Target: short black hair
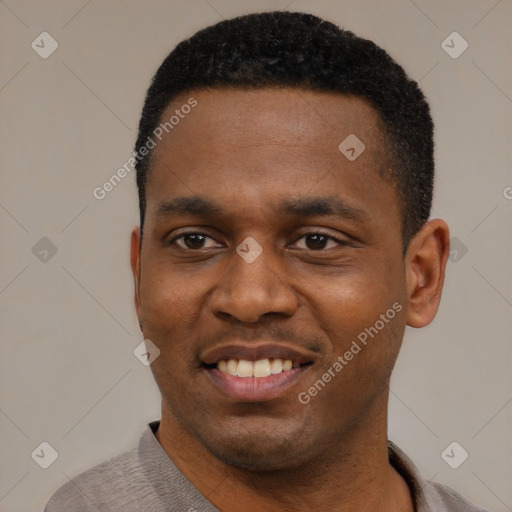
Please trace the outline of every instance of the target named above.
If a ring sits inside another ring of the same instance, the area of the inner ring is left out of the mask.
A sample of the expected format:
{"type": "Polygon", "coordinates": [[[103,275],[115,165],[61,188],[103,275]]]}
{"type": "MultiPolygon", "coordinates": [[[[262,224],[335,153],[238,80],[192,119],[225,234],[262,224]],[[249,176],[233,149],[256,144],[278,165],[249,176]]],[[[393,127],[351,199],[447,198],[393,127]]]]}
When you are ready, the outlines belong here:
{"type": "Polygon", "coordinates": [[[140,152],[162,121],[162,115],[172,99],[180,94],[200,89],[227,87],[244,88],[291,87],[363,97],[378,112],[386,140],[390,142],[391,177],[394,181],[401,204],[404,252],[410,240],[428,219],[431,210],[434,175],[433,124],[428,104],[420,88],[388,54],[374,43],[313,15],[297,12],[275,11],[242,16],[217,23],[202,30],[182,42],[166,57],[153,78],[147,93],[140,121],[135,150],[141,226],[143,227],[146,204],[145,187],[151,162],[152,150],[142,157],[140,152]]]}

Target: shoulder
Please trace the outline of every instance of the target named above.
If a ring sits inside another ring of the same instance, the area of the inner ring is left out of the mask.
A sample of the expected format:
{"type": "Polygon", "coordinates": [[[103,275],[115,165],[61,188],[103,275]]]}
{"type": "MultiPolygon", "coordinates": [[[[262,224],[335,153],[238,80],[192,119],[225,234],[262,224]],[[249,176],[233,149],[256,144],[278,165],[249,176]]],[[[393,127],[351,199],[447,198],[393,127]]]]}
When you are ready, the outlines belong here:
{"type": "Polygon", "coordinates": [[[469,502],[460,494],[451,488],[439,483],[430,483],[428,491],[437,507],[436,509],[445,510],[451,512],[489,512],[469,502]]]}
{"type": "Polygon", "coordinates": [[[415,502],[418,512],[489,512],[465,500],[463,496],[454,490],[444,485],[425,480],[418,469],[409,457],[397,446],[392,442],[388,440],[388,451],[390,463],[404,479],[408,484],[415,502]]]}
{"type": "Polygon", "coordinates": [[[129,490],[142,484],[145,478],[138,462],[137,448],[128,451],[107,460],[89,469],[68,481],[52,495],[45,508],[44,512],[74,512],[135,511],[139,510],[137,503],[129,490]]]}

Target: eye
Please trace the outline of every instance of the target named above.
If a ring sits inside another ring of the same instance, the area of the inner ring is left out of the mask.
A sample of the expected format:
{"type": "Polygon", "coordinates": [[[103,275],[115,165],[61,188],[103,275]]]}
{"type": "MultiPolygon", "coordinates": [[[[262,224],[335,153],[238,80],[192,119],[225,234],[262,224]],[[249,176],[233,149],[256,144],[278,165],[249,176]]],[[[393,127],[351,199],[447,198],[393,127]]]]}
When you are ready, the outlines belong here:
{"type": "Polygon", "coordinates": [[[318,250],[327,249],[341,245],[348,245],[348,244],[329,235],[319,232],[313,232],[302,236],[296,243],[296,244],[300,241],[304,241],[305,247],[300,248],[311,250],[318,250]]]}
{"type": "Polygon", "coordinates": [[[193,250],[209,248],[213,247],[218,246],[218,243],[212,238],[203,233],[197,232],[192,232],[188,233],[184,233],[169,240],[168,245],[176,244],[180,248],[193,250]],[[210,241],[210,245],[205,245],[208,239],[210,241]]]}

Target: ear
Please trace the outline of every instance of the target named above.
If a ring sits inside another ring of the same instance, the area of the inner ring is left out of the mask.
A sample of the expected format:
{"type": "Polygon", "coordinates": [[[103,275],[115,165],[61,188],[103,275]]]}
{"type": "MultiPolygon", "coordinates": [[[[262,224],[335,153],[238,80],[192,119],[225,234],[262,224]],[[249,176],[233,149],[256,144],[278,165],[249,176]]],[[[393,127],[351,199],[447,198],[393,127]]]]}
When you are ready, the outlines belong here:
{"type": "Polygon", "coordinates": [[[423,327],[429,324],[434,318],[437,312],[441,297],[445,274],[446,265],[449,253],[449,229],[446,223],[440,219],[435,219],[426,223],[411,241],[406,254],[406,276],[407,290],[409,301],[408,305],[407,324],[412,327],[423,327]]]}
{"type": "Polygon", "coordinates": [[[134,297],[136,312],[139,321],[139,325],[142,332],[140,296],[140,278],[141,262],[140,264],[141,256],[141,232],[139,226],[133,229],[131,236],[131,247],[130,260],[134,283],[134,297]]]}

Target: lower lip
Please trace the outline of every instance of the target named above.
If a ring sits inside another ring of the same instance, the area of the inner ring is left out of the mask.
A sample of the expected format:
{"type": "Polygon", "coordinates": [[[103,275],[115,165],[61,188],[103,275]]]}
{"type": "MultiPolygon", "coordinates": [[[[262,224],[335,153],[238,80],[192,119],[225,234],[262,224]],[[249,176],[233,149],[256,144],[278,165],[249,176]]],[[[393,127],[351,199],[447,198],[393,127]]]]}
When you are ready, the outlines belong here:
{"type": "Polygon", "coordinates": [[[206,369],[215,386],[227,397],[238,401],[251,402],[256,402],[267,401],[283,395],[292,387],[296,384],[308,366],[304,366],[265,377],[249,377],[245,378],[230,375],[215,368],[206,369]]]}

